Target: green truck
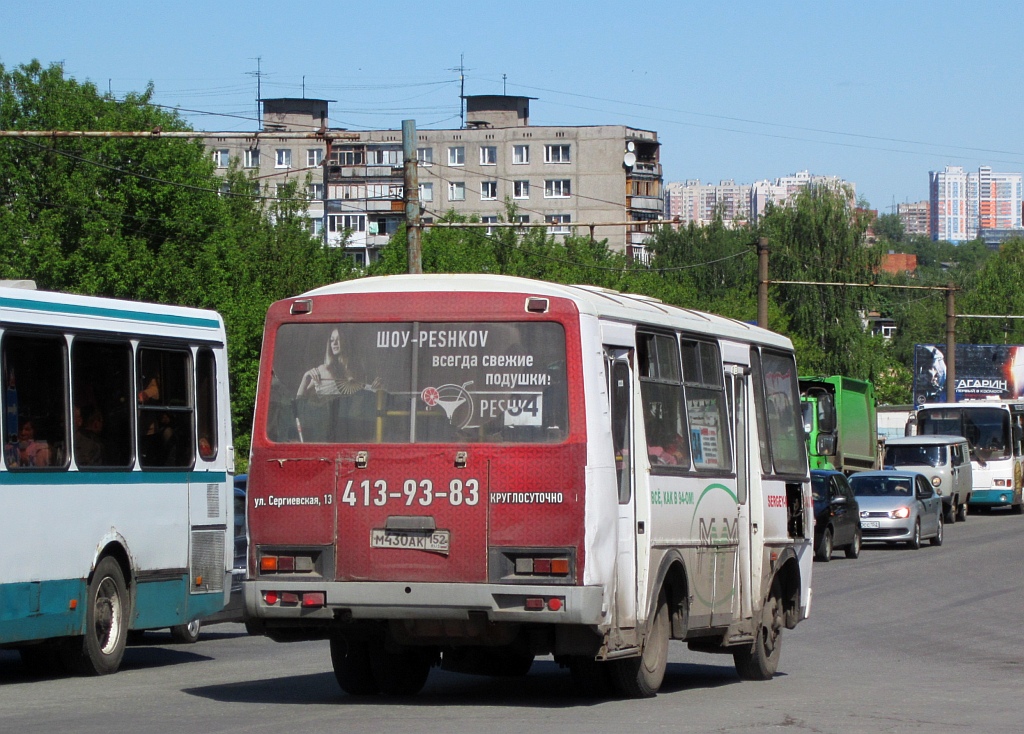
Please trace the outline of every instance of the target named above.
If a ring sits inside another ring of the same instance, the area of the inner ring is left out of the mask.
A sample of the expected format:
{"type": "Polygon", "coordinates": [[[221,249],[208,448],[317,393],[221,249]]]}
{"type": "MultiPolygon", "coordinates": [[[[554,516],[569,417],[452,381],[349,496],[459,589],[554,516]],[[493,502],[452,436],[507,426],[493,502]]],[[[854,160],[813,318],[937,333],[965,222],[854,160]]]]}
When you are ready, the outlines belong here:
{"type": "Polygon", "coordinates": [[[839,376],[799,377],[803,418],[808,444],[810,469],[831,469],[849,474],[859,471],[879,468],[877,424],[877,407],[873,384],[868,381],[839,376]]]}

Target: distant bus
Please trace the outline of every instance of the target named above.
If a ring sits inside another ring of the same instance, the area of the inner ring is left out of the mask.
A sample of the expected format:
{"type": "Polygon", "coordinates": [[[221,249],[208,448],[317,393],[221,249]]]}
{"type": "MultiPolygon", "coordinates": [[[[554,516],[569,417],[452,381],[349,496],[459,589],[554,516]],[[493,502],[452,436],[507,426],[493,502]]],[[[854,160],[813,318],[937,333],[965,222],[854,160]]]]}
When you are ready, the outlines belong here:
{"type": "Polygon", "coordinates": [[[965,437],[969,443],[973,475],[973,489],[968,506],[973,507],[987,507],[1010,506],[1013,512],[1019,514],[1024,512],[1024,479],[1024,444],[1024,400],[986,399],[927,405],[919,409],[914,420],[918,435],[949,435],[965,437]]]}
{"type": "Polygon", "coordinates": [[[431,667],[483,674],[524,674],[536,655],[551,654],[590,690],[634,697],[654,696],[664,676],[670,639],[685,640],[693,649],[731,654],[742,678],[772,678],[780,659],[782,629],[793,627],[809,613],[813,531],[809,476],[792,344],[779,334],[709,314],[676,308],[651,298],[594,288],[487,275],[421,275],[350,280],[278,302],[269,309],[262,353],[248,487],[249,574],[244,586],[249,627],[280,641],[328,638],[337,682],[349,694],[412,694],[422,689],[431,667]]]}
{"type": "Polygon", "coordinates": [[[0,537],[0,646],[18,649],[26,665],[43,673],[65,669],[86,674],[114,673],[122,662],[128,631],[168,627],[186,637],[189,622],[222,609],[230,593],[233,537],[233,497],[229,474],[233,471],[225,332],[221,316],[210,311],[5,287],[0,287],[0,364],[3,416],[0,492],[5,527],[0,537]]]}

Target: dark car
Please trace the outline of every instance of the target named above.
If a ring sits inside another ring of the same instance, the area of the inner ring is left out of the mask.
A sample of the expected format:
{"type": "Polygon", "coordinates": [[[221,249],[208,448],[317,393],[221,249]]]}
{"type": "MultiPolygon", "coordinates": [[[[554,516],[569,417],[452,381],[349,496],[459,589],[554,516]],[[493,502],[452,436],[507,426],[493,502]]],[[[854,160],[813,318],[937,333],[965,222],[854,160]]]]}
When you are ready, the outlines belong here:
{"type": "Polygon", "coordinates": [[[860,552],[862,539],[859,505],[852,489],[846,477],[842,472],[826,470],[811,470],[815,523],[815,559],[828,563],[835,549],[843,549],[848,558],[857,558],[860,552]]]}

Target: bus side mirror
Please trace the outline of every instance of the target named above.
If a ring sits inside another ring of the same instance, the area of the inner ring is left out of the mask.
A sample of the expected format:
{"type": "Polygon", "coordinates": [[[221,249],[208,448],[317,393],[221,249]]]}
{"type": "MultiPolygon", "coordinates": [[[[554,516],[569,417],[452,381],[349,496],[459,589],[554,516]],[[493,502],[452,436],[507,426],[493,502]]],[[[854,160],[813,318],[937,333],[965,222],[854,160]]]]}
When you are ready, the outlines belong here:
{"type": "Polygon", "coordinates": [[[816,446],[816,453],[819,455],[834,455],[836,447],[836,437],[832,434],[819,434],[816,446]]]}

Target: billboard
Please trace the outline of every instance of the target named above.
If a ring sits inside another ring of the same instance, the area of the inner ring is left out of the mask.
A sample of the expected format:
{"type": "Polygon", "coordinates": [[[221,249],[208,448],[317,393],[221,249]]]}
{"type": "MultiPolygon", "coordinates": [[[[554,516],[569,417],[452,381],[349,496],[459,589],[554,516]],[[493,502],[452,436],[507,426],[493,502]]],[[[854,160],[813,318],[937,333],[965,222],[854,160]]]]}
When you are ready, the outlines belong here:
{"type": "MultiPolygon", "coordinates": [[[[1024,397],[1024,345],[990,345],[956,344],[956,354],[955,395],[957,400],[994,398],[1009,399],[1024,397]]],[[[914,369],[913,398],[916,408],[925,403],[946,402],[947,371],[946,345],[929,345],[917,344],[914,351],[914,369]]]]}

